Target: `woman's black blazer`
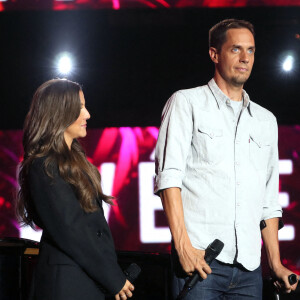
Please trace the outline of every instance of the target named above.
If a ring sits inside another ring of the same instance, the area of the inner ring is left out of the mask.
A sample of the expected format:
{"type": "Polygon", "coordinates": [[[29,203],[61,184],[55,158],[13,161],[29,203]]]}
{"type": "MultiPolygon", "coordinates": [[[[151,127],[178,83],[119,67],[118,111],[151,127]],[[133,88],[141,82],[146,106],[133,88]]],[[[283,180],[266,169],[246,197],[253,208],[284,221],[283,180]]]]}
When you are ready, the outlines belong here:
{"type": "Polygon", "coordinates": [[[30,192],[35,211],[35,221],[43,230],[40,246],[40,253],[31,291],[31,298],[38,300],[100,300],[105,298],[100,286],[113,295],[118,293],[125,284],[126,278],[118,264],[113,241],[110,230],[104,216],[102,205],[97,212],[86,213],[81,207],[72,186],[60,177],[57,166],[53,166],[53,179],[46,175],[44,168],[45,157],[35,159],[29,169],[29,180],[30,192]]]}

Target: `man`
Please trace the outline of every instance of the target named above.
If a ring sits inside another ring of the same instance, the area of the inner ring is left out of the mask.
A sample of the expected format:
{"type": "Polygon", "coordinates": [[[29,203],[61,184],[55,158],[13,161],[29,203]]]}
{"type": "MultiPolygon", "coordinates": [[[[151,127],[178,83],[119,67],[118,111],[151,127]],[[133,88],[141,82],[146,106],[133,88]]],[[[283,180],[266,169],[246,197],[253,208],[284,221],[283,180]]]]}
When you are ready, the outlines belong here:
{"type": "Polygon", "coordinates": [[[288,281],[288,276],[293,273],[281,265],[278,242],[278,223],[283,211],[278,204],[278,173],[277,124],[274,115],[251,100],[242,87],[250,75],[254,61],[255,45],[253,24],[242,20],[228,19],[217,24],[209,31],[209,54],[216,67],[214,77],[207,85],[176,92],[168,101],[163,111],[161,126],[156,148],[156,174],[155,191],[161,198],[173,238],[174,269],[173,292],[175,298],[183,287],[187,277],[197,271],[202,278],[188,294],[187,299],[220,299],[224,296],[228,299],[262,299],[262,281],[260,265],[261,241],[262,236],[272,274],[279,284],[288,292],[296,288],[296,284],[291,286],[288,281]],[[219,256],[209,265],[204,261],[205,249],[215,238],[223,241],[225,245],[219,256]],[[266,227],[260,232],[260,221],[265,221],[266,227]],[[176,260],[180,263],[178,268],[176,260]]]}

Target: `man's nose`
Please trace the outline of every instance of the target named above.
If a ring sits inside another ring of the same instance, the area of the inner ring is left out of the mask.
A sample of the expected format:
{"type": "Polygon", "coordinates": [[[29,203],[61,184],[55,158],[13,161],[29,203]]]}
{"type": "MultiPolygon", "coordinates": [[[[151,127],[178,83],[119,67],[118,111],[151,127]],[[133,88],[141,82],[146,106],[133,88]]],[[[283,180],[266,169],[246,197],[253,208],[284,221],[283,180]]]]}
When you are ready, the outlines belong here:
{"type": "Polygon", "coordinates": [[[241,52],[240,58],[240,62],[247,63],[249,63],[249,57],[247,53],[243,51],[244,52],[241,52]]]}

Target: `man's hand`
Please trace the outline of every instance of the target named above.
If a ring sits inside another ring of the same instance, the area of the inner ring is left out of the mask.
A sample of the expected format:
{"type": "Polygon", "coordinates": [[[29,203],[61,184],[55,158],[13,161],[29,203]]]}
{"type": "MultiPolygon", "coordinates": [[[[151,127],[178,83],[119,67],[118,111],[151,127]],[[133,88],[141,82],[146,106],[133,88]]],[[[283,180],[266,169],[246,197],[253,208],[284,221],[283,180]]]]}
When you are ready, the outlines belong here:
{"type": "Polygon", "coordinates": [[[202,278],[205,279],[207,278],[207,274],[211,274],[211,269],[208,265],[204,260],[205,252],[204,250],[199,250],[193,247],[190,240],[185,226],[183,208],[181,196],[181,192],[179,188],[168,188],[160,192],[160,196],[169,225],[173,239],[174,243],[179,259],[181,265],[183,269],[187,274],[191,276],[193,272],[197,271],[202,278]]]}
{"type": "MultiPolygon", "coordinates": [[[[288,269],[281,264],[273,270],[272,271],[272,276],[275,281],[274,280],[274,285],[276,286],[279,291],[284,291],[282,292],[290,293],[291,291],[295,291],[296,288],[298,284],[298,281],[294,284],[292,285],[289,283],[288,276],[294,273],[288,269]]],[[[297,276],[297,278],[299,281],[299,276],[297,276]]]]}
{"type": "Polygon", "coordinates": [[[125,284],[121,290],[120,290],[118,294],[115,295],[115,300],[125,300],[132,297],[132,291],[134,290],[134,286],[132,285],[130,281],[126,280],[125,284]]]}
{"type": "MultiPolygon", "coordinates": [[[[281,262],[280,257],[278,237],[278,226],[279,218],[273,218],[265,220],[267,226],[262,230],[262,236],[270,268],[272,277],[275,281],[274,283],[277,288],[284,291],[284,292],[289,293],[295,290],[297,286],[298,282],[294,285],[290,285],[288,278],[289,275],[293,274],[293,272],[284,267],[281,262]]],[[[299,281],[299,275],[298,277],[299,281]]]]}
{"type": "Polygon", "coordinates": [[[190,245],[189,246],[185,245],[182,249],[177,250],[178,255],[180,263],[184,271],[190,276],[191,276],[196,270],[203,279],[207,279],[207,274],[211,274],[211,269],[208,264],[204,261],[205,252],[204,250],[200,250],[195,248],[190,245]]]}

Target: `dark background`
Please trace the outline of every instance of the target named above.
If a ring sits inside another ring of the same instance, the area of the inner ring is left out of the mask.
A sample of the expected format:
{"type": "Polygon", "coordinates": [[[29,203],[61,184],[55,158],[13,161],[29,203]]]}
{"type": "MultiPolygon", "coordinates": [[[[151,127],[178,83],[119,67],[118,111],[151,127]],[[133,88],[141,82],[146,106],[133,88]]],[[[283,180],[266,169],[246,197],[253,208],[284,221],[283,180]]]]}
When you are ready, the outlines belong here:
{"type": "Polygon", "coordinates": [[[252,100],[271,110],[276,116],[280,125],[299,124],[300,63],[299,63],[300,39],[295,36],[300,33],[300,7],[251,7],[249,8],[213,8],[175,9],[142,9],[57,11],[10,11],[0,13],[0,36],[1,40],[0,55],[0,98],[1,108],[0,129],[21,129],[32,96],[36,88],[45,81],[58,76],[54,64],[55,56],[64,50],[70,52],[76,60],[76,70],[67,78],[80,82],[83,86],[88,108],[93,116],[88,124],[90,128],[101,128],[113,126],[159,126],[161,111],[168,97],[176,90],[206,84],[213,75],[213,65],[208,56],[208,29],[223,18],[233,17],[249,20],[256,26],[256,59],[251,77],[245,88],[252,100]],[[282,56],[292,50],[296,58],[294,71],[288,74],[281,70],[282,56]]]}
{"type": "MultiPolygon", "coordinates": [[[[6,11],[0,13],[0,188],[0,233],[5,236],[18,236],[19,232],[14,217],[12,205],[12,186],[15,182],[16,166],[21,158],[21,132],[5,132],[11,129],[21,129],[33,94],[37,87],[45,81],[58,76],[54,64],[55,58],[61,51],[68,51],[75,57],[76,67],[72,75],[67,77],[83,84],[87,106],[92,116],[88,123],[89,128],[99,128],[132,126],[159,126],[161,111],[168,97],[176,90],[206,84],[213,75],[214,67],[208,56],[208,29],[222,19],[233,17],[247,20],[253,23],[256,29],[256,59],[251,77],[245,88],[252,100],[267,108],[276,115],[279,125],[293,125],[280,128],[280,156],[284,159],[293,159],[294,173],[290,176],[281,176],[281,190],[290,192],[290,206],[284,210],[284,221],[296,227],[296,240],[280,242],[283,262],[289,267],[296,271],[300,269],[299,248],[299,179],[300,161],[299,134],[300,114],[299,96],[300,92],[300,39],[296,37],[300,32],[300,6],[294,7],[205,8],[163,9],[82,10],[66,11],[6,11]],[[295,70],[288,74],[281,70],[282,59],[290,50],[295,56],[295,70]],[[20,150],[13,151],[14,147],[20,150]]],[[[124,195],[124,200],[138,201],[137,197],[132,199],[132,185],[128,185],[128,199],[124,195]]],[[[168,245],[150,244],[142,247],[150,246],[157,251],[168,245]]],[[[136,225],[131,238],[138,242],[138,225],[136,225]]],[[[120,230],[119,225],[110,224],[115,237],[120,230]]],[[[121,244],[124,239],[116,240],[117,247],[122,250],[122,245],[127,251],[129,246],[121,244]]],[[[138,218],[131,220],[138,223],[138,218]]],[[[131,206],[138,208],[137,204],[131,206]]],[[[137,188],[133,190],[137,194],[137,188]]]]}

